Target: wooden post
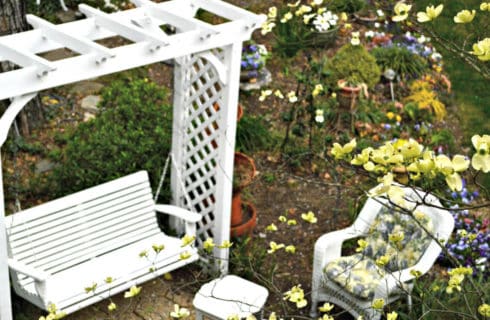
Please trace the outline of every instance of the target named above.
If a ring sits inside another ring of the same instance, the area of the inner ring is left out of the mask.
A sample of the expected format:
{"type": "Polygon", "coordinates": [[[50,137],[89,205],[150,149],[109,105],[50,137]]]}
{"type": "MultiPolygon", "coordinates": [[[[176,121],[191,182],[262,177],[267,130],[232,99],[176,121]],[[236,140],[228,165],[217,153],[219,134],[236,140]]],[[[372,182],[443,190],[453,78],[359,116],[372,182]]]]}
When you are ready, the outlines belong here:
{"type": "MultiPolygon", "coordinates": [[[[217,177],[216,194],[220,195],[220,200],[217,204],[216,211],[218,219],[216,219],[215,232],[216,242],[221,243],[226,240],[230,240],[230,218],[232,191],[233,168],[236,130],[237,120],[237,108],[239,96],[239,85],[242,42],[236,42],[232,44],[224,47],[224,65],[226,66],[228,73],[227,85],[222,90],[222,100],[224,109],[222,116],[224,127],[220,129],[222,132],[218,145],[220,146],[219,153],[218,173],[217,177]]],[[[222,273],[227,273],[228,265],[229,249],[221,249],[215,253],[222,261],[219,267],[222,273]]]]}

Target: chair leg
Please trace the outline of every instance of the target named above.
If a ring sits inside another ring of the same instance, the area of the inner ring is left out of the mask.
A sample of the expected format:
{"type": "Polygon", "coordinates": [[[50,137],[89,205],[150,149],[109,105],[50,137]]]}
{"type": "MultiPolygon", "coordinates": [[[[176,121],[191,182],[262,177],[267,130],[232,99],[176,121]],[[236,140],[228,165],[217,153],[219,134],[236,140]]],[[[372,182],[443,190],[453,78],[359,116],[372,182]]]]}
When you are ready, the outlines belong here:
{"type": "Polygon", "coordinates": [[[318,316],[318,300],[314,298],[313,299],[311,304],[310,315],[309,313],[310,318],[317,318],[318,316]]]}
{"type": "Polygon", "coordinates": [[[412,299],[411,294],[407,294],[407,306],[408,304],[409,313],[413,312],[412,311],[412,299]]]}

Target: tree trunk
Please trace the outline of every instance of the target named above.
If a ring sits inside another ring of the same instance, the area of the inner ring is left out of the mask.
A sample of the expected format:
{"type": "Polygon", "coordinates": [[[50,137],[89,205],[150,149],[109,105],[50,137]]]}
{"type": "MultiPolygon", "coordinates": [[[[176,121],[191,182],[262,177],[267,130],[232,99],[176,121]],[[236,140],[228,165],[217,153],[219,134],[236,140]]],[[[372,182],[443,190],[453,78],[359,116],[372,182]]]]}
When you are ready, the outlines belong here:
{"type": "MultiPolygon", "coordinates": [[[[0,35],[3,35],[17,33],[28,30],[29,26],[25,17],[27,1],[23,0],[0,0],[0,35]]],[[[42,111],[42,106],[39,97],[35,97],[22,111],[19,118],[21,131],[24,136],[29,135],[30,128],[39,124],[44,119],[42,111]]],[[[16,68],[15,65],[7,61],[2,61],[0,65],[0,72],[5,72],[10,71],[16,68]]],[[[0,101],[0,103],[3,103],[5,108],[5,101],[0,101]]],[[[8,107],[8,102],[6,104],[8,107]]]]}

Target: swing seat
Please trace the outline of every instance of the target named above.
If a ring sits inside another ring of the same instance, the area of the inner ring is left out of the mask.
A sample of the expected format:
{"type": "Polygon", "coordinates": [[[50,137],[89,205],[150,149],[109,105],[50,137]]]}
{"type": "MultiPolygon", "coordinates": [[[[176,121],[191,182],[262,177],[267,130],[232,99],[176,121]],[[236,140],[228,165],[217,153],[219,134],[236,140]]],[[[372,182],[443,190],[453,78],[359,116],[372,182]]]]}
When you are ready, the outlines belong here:
{"type": "Polygon", "coordinates": [[[183,219],[186,223],[186,234],[195,236],[195,223],[201,219],[200,215],[172,205],[156,205],[153,200],[147,171],[141,171],[136,173],[51,201],[6,217],[7,233],[9,248],[9,264],[14,290],[18,295],[45,310],[52,304],[68,314],[146,281],[198,260],[199,256],[196,248],[192,245],[182,246],[182,239],[164,234],[158,226],[156,213],[164,213],[183,219]],[[87,293],[85,289],[96,284],[95,291],[87,293]],[[165,248],[158,253],[152,247],[161,245],[165,248]],[[113,278],[111,283],[106,282],[107,277],[113,278]]]}

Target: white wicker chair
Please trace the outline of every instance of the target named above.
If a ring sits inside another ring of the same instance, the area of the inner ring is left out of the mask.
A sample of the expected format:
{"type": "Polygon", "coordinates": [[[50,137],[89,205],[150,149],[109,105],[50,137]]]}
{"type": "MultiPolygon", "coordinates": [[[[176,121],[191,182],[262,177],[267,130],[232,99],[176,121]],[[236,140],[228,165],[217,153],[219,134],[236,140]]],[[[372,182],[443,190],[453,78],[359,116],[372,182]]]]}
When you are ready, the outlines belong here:
{"type": "MultiPolygon", "coordinates": [[[[377,198],[367,200],[354,224],[350,227],[325,234],[318,239],[315,245],[314,252],[312,283],[312,300],[310,317],[317,318],[319,301],[326,301],[331,302],[343,308],[356,318],[361,315],[366,319],[377,319],[381,318],[381,313],[371,307],[373,299],[383,298],[386,305],[403,296],[407,296],[409,307],[411,307],[411,299],[410,295],[413,285],[411,281],[414,277],[409,271],[416,270],[424,274],[431,268],[441,251],[441,247],[433,239],[415,264],[407,268],[393,272],[388,272],[382,278],[374,291],[374,297],[370,299],[359,298],[328,278],[323,272],[328,263],[341,257],[341,251],[342,243],[346,240],[366,236],[377,215],[384,206],[389,204],[386,199],[377,198]]],[[[445,243],[450,236],[454,227],[454,219],[448,211],[425,205],[420,205],[416,208],[432,219],[435,238],[445,243]]],[[[438,199],[432,195],[410,188],[404,188],[407,199],[412,199],[418,203],[424,202],[440,207],[441,205],[438,199]]]]}

